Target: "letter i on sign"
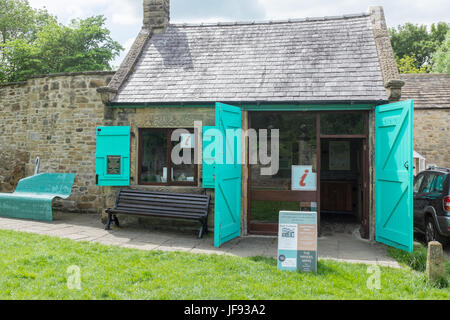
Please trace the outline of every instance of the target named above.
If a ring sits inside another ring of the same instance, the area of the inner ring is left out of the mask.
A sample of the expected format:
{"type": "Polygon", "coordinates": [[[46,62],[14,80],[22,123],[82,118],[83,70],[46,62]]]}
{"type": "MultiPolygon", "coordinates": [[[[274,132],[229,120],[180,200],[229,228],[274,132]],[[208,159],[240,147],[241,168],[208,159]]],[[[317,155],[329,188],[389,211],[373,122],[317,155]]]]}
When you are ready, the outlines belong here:
{"type": "Polygon", "coordinates": [[[190,146],[190,142],[191,136],[189,135],[186,140],[185,145],[186,149],[187,148],[190,146]]]}
{"type": "Polygon", "coordinates": [[[305,172],[303,176],[301,177],[300,181],[300,185],[301,187],[305,187],[306,185],[305,181],[308,174],[309,174],[309,170],[305,170],[305,172]]]}

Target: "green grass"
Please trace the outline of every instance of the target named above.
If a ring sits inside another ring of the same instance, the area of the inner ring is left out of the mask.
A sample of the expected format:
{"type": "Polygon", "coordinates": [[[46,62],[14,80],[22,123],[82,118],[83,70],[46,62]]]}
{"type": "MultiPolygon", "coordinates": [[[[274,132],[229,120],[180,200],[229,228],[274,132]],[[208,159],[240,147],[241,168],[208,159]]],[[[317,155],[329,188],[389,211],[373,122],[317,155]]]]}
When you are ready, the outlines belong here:
{"type": "Polygon", "coordinates": [[[388,255],[395,259],[401,264],[407,267],[409,267],[416,271],[425,272],[426,268],[427,256],[427,248],[421,244],[415,243],[413,252],[411,253],[406,252],[392,247],[388,247],[388,255]]]}
{"type": "MultiPolygon", "coordinates": [[[[413,251],[414,252],[410,253],[394,248],[388,246],[388,255],[395,259],[402,265],[410,268],[423,274],[426,270],[427,256],[427,247],[420,243],[415,243],[413,251]]],[[[449,283],[448,279],[450,279],[450,261],[446,261],[446,273],[447,279],[443,279],[436,284],[437,287],[448,287],[449,283]]]]}
{"type": "Polygon", "coordinates": [[[278,272],[275,259],[257,257],[248,258],[169,252],[150,252],[54,238],[8,231],[0,231],[0,299],[450,299],[450,289],[438,289],[428,285],[422,275],[407,269],[381,268],[381,290],[369,289],[366,282],[370,276],[367,266],[329,261],[319,261],[318,275],[286,272],[278,272]],[[81,290],[68,290],[67,285],[67,268],[74,265],[81,267],[81,290]]]}

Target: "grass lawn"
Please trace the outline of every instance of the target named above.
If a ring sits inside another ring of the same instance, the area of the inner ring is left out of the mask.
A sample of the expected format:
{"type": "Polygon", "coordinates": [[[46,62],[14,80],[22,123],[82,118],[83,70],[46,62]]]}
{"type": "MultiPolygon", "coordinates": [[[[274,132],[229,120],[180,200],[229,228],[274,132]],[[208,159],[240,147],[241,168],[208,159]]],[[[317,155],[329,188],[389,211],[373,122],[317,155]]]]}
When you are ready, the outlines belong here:
{"type": "MultiPolygon", "coordinates": [[[[427,255],[428,250],[426,246],[421,243],[415,242],[414,249],[412,253],[408,253],[391,247],[388,248],[388,255],[395,259],[402,265],[422,273],[426,271],[427,255]]],[[[448,286],[450,277],[450,261],[446,261],[446,269],[447,279],[443,279],[442,286],[448,286]]]]}
{"type": "Polygon", "coordinates": [[[283,272],[278,271],[275,259],[261,258],[247,258],[170,252],[150,252],[74,241],[9,231],[0,231],[0,299],[258,299],[450,299],[450,289],[437,289],[427,284],[422,274],[408,268],[402,269],[381,268],[381,290],[369,289],[366,282],[370,276],[367,266],[329,261],[320,261],[317,275],[283,272]],[[67,286],[68,267],[77,265],[81,270],[81,290],[69,290],[67,286]]]}

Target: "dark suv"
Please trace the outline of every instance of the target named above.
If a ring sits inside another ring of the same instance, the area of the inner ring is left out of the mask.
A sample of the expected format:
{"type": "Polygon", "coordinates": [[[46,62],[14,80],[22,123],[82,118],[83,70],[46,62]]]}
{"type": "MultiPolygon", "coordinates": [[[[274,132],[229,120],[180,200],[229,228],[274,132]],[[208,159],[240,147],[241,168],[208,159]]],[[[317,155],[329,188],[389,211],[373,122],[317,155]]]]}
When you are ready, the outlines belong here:
{"type": "Polygon", "coordinates": [[[439,241],[444,246],[448,244],[450,237],[450,169],[433,167],[418,174],[414,180],[414,229],[425,234],[425,238],[427,242],[434,241],[439,241]]]}

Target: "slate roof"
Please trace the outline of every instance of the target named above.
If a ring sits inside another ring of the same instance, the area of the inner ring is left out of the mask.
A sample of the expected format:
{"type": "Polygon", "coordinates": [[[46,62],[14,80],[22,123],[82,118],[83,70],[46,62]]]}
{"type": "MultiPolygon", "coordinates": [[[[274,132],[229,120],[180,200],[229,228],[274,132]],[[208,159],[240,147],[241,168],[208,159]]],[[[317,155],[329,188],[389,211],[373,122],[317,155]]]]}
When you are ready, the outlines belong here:
{"type": "Polygon", "coordinates": [[[404,74],[400,76],[404,82],[405,80],[405,85],[402,90],[402,99],[406,100],[409,99],[414,99],[415,104],[415,108],[450,108],[450,74],[404,74]]]}
{"type": "Polygon", "coordinates": [[[121,86],[112,103],[187,103],[234,102],[330,102],[349,101],[362,102],[387,100],[381,69],[369,14],[360,14],[347,16],[259,23],[233,23],[190,25],[170,25],[164,34],[153,35],[148,41],[130,76],[121,86]]]}

